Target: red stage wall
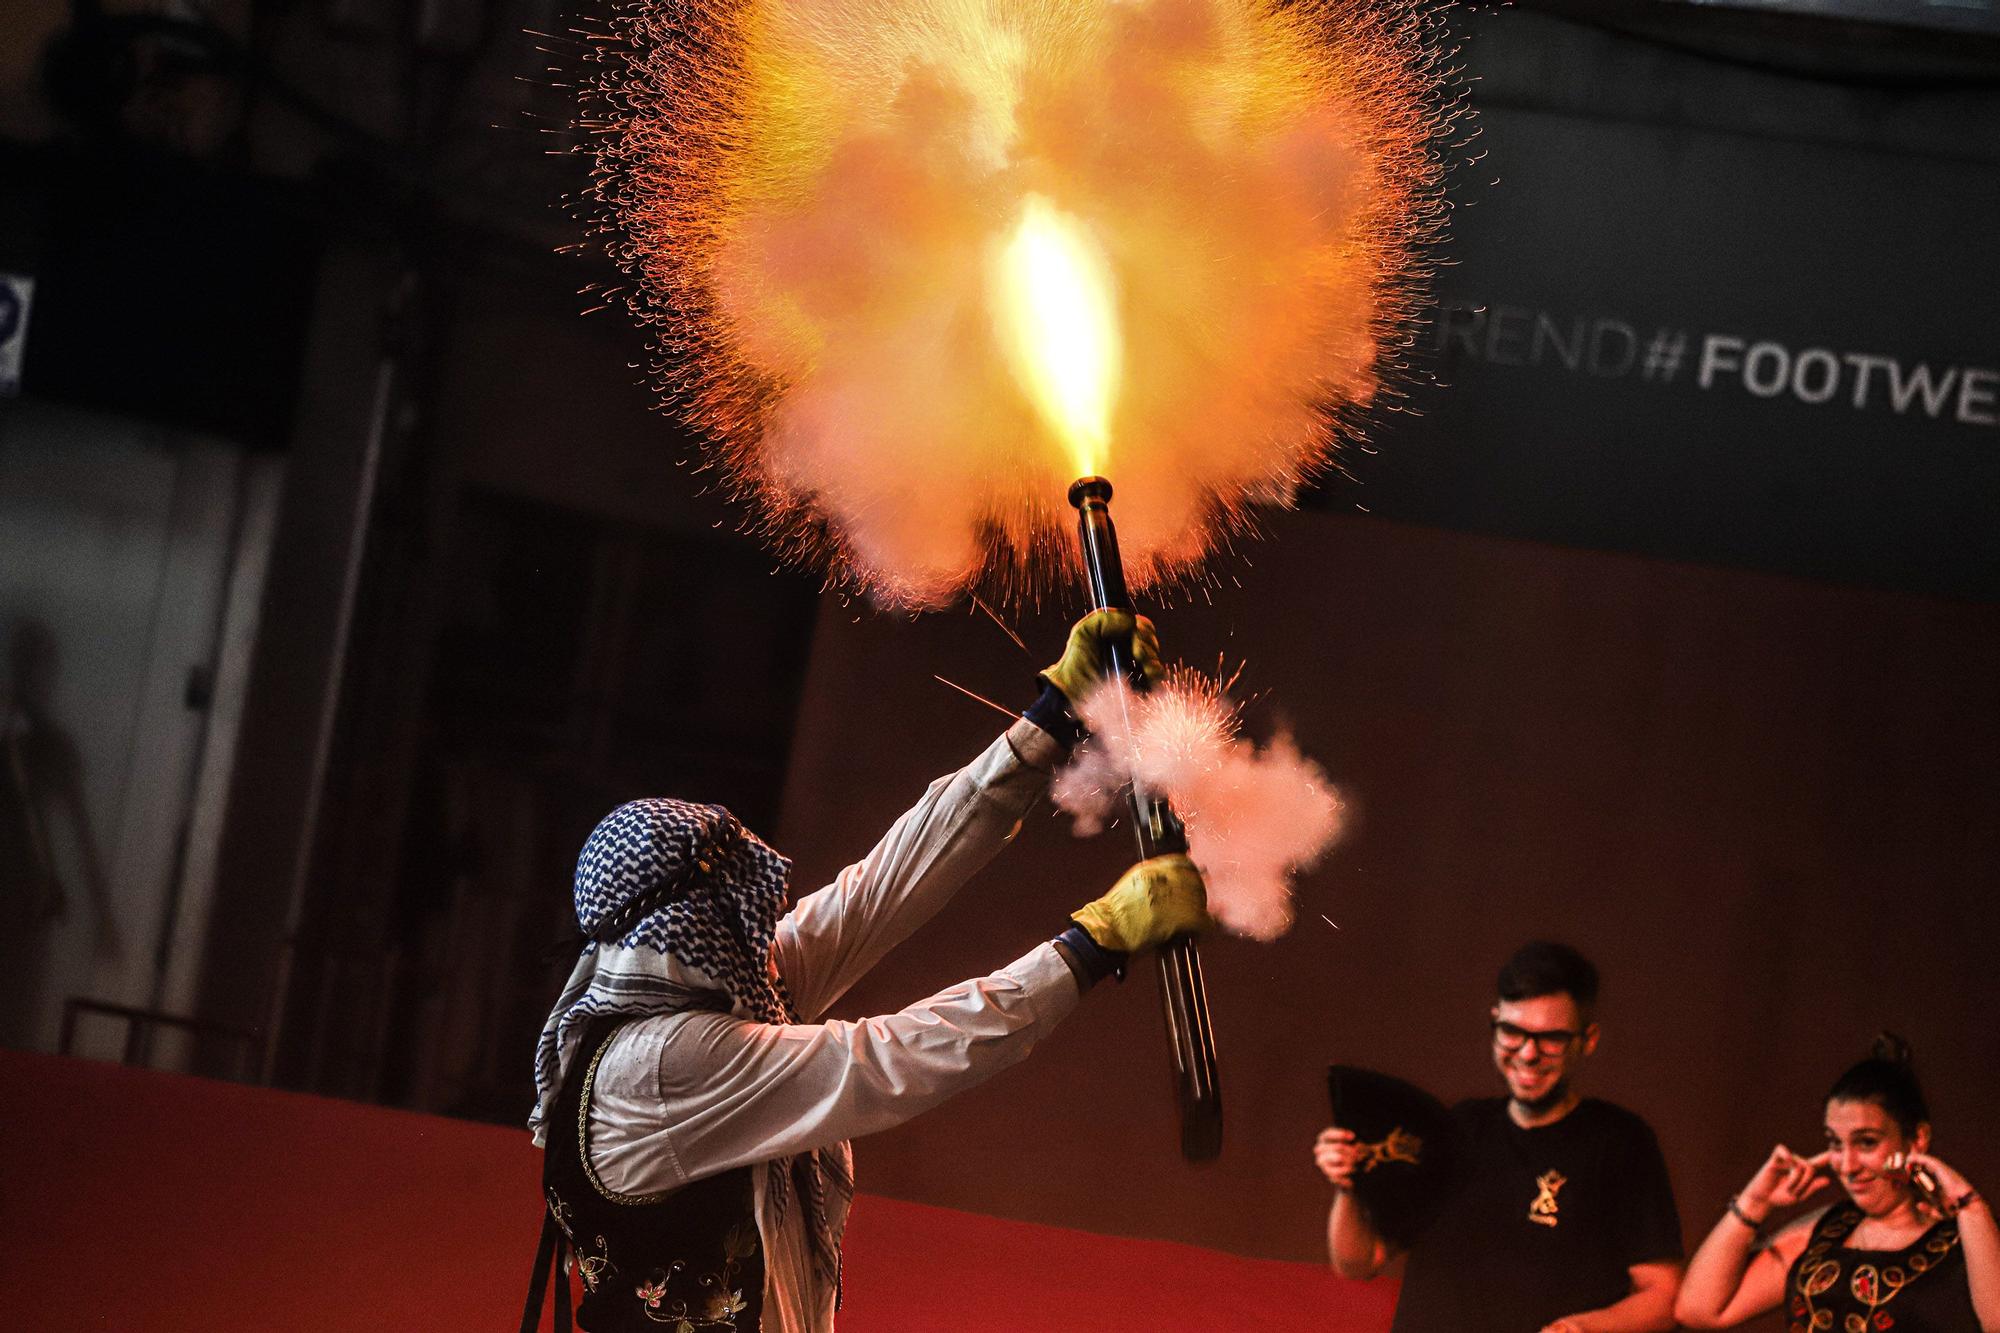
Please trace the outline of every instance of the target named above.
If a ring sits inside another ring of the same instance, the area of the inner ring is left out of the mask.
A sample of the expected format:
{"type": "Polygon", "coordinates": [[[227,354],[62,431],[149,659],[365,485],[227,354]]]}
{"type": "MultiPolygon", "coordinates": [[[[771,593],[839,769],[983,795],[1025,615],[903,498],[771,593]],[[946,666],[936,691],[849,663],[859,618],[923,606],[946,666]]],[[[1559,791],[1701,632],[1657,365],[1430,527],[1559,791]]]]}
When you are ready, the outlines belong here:
{"type": "MultiPolygon", "coordinates": [[[[539,1156],[521,1131],[89,1062],[0,1051],[0,1329],[56,1333],[99,1329],[133,1333],[377,1333],[492,1333],[516,1328],[538,1231],[539,1156]]],[[[863,1196],[857,1202],[847,1250],[847,1304],[840,1327],[865,1333],[968,1333],[972,1330],[1114,1333],[1143,1329],[1382,1333],[1393,1303],[1393,1284],[1346,1284],[1314,1266],[1244,1260],[1187,1246],[1121,1240],[863,1196]]]]}

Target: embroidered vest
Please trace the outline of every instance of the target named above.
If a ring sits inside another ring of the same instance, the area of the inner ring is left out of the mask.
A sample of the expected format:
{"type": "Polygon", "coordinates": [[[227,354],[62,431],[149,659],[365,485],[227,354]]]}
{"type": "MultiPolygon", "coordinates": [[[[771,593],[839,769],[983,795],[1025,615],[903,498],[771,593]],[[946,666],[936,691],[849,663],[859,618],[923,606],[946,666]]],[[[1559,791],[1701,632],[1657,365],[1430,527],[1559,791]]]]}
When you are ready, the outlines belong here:
{"type": "MultiPolygon", "coordinates": [[[[589,1159],[589,1106],[596,1068],[622,1020],[612,1016],[588,1024],[548,1121],[543,1180],[546,1205],[567,1240],[584,1293],[577,1307],[577,1326],[592,1333],[755,1333],[759,1329],[765,1266],[755,1217],[752,1169],[744,1166],[662,1194],[632,1195],[615,1192],[596,1176],[589,1159]]],[[[567,1299],[568,1282],[557,1282],[557,1300],[567,1299]]]]}
{"type": "Polygon", "coordinates": [[[1977,1328],[1956,1221],[1939,1221],[1901,1251],[1847,1249],[1843,1243],[1865,1216],[1850,1202],[1831,1207],[1815,1226],[1807,1244],[1788,1274],[1785,1299],[1789,1333],[1954,1333],[1977,1328]]]}

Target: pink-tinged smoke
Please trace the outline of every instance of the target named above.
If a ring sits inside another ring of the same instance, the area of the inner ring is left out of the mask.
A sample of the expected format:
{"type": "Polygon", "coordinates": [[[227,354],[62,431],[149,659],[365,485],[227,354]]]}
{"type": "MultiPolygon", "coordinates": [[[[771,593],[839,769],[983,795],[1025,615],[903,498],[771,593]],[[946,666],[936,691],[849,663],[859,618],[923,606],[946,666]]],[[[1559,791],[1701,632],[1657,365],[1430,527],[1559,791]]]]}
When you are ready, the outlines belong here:
{"type": "Polygon", "coordinates": [[[1441,223],[1440,132],[1455,117],[1429,8],[1394,0],[637,0],[598,35],[584,113],[602,233],[632,281],[626,300],[659,334],[666,401],[705,433],[727,484],[754,504],[759,531],[782,552],[901,608],[939,607],[973,586],[1002,601],[1075,580],[1068,483],[1089,470],[1114,480],[1126,572],[1137,589],[1188,575],[1262,504],[1286,505],[1392,384],[1441,223]],[[1107,414],[1093,448],[1066,436],[1026,386],[995,288],[1011,241],[1037,209],[1067,226],[1102,271],[1116,328],[1107,414]]]}
{"type": "Polygon", "coordinates": [[[1341,835],[1343,801],[1318,764],[1301,754],[1289,735],[1281,732],[1262,748],[1241,737],[1238,710],[1214,681],[1181,671],[1147,694],[1134,694],[1117,683],[1106,684],[1084,701],[1078,712],[1092,734],[1054,783],[1054,801],[1074,816],[1079,836],[1090,836],[1127,811],[1124,790],[1130,781],[1167,796],[1186,827],[1191,857],[1204,874],[1212,916],[1230,932],[1269,942],[1286,933],[1293,919],[1292,877],[1313,866],[1341,835]]]}

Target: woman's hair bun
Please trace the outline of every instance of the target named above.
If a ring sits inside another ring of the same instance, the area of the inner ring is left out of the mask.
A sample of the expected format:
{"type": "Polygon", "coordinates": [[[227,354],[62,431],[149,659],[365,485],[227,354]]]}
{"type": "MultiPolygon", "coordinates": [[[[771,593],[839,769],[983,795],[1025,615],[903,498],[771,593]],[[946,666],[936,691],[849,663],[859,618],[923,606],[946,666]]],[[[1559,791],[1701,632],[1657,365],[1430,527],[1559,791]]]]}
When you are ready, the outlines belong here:
{"type": "Polygon", "coordinates": [[[1870,1055],[1847,1070],[1828,1093],[1828,1101],[1862,1101],[1879,1105],[1896,1121],[1905,1134],[1914,1134],[1919,1126],[1929,1121],[1930,1115],[1917,1077],[1911,1065],[1911,1047],[1897,1035],[1884,1031],[1875,1038],[1870,1055]]]}
{"type": "Polygon", "coordinates": [[[1907,1069],[1913,1064],[1913,1050],[1906,1040],[1895,1033],[1884,1030],[1878,1033],[1873,1042],[1870,1054],[1872,1058],[1888,1064],[1907,1069]]]}

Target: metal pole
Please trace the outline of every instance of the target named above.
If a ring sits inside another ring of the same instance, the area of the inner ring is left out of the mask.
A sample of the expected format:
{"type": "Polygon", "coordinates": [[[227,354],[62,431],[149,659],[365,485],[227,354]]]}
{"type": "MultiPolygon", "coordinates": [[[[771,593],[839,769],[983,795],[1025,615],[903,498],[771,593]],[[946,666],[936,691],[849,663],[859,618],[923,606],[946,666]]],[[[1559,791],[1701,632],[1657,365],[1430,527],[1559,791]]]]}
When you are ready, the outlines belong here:
{"type": "MultiPolygon", "coordinates": [[[[1221,1152],[1222,1114],[1214,1044],[1198,947],[1192,936],[1178,936],[1156,952],[1162,1000],[1178,1093],[1182,1155],[1190,1162],[1211,1161],[1221,1152]]],[[[1133,610],[1123,573],[1115,529],[1109,514],[1112,484],[1102,477],[1083,477],[1070,486],[1069,501],[1079,511],[1079,535],[1092,607],[1133,610]]],[[[1142,859],[1188,850],[1184,829],[1165,797],[1146,791],[1135,779],[1130,792],[1138,852],[1142,859]]],[[[1122,646],[1111,648],[1107,664],[1137,691],[1150,688],[1122,646]]]]}

